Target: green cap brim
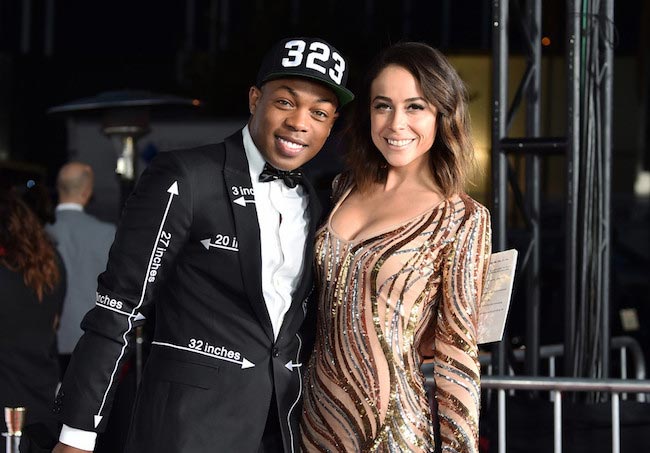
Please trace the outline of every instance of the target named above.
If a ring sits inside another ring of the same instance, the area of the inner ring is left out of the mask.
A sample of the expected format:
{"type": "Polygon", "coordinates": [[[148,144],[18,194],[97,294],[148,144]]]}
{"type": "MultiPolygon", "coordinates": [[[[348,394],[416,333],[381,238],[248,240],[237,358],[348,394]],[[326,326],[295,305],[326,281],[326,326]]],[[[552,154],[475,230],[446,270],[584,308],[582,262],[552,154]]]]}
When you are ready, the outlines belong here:
{"type": "Polygon", "coordinates": [[[342,107],[352,101],[355,97],[351,91],[345,88],[328,81],[328,80],[309,75],[302,72],[283,71],[279,73],[270,73],[263,79],[262,83],[275,79],[296,76],[294,77],[307,78],[316,81],[332,89],[337,97],[339,104],[339,108],[342,107]]]}

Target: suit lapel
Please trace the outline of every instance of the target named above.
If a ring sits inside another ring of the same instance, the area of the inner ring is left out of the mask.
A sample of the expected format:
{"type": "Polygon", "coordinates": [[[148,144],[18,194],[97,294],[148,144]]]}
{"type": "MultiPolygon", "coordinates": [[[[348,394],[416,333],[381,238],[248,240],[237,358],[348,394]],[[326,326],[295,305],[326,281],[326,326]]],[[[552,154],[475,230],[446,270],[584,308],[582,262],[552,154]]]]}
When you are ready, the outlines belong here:
{"type": "Polygon", "coordinates": [[[310,219],[304,254],[304,267],[303,275],[296,291],[294,299],[302,300],[311,289],[312,283],[311,279],[313,267],[313,249],[315,233],[321,222],[322,209],[320,205],[319,199],[315,190],[309,181],[305,178],[304,183],[309,195],[309,203],[310,219]]]}
{"type": "Polygon", "coordinates": [[[248,165],[243,146],[241,131],[225,139],[226,157],[224,169],[224,179],[231,203],[239,248],[241,271],[242,278],[249,301],[269,339],[274,340],[274,336],[271,321],[267,311],[262,292],[261,271],[262,265],[259,226],[248,165]]]}

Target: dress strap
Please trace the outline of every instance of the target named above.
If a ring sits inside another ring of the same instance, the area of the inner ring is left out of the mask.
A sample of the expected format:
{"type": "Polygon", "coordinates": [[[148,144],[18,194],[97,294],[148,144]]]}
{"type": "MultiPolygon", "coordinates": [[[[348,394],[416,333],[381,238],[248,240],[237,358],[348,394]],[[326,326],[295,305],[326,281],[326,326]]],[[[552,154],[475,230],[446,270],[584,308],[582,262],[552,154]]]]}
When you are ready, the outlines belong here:
{"type": "Polygon", "coordinates": [[[335,206],[343,196],[345,196],[349,189],[353,184],[353,176],[351,172],[345,171],[346,172],[339,173],[334,179],[332,183],[332,189],[330,201],[332,206],[335,206]]]}

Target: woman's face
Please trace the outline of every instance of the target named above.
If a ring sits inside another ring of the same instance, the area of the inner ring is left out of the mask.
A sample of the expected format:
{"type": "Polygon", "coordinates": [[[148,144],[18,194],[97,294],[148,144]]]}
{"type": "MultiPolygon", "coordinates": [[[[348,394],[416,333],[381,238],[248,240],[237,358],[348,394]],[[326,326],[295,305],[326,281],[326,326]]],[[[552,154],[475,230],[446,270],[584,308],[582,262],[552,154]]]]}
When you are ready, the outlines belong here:
{"type": "Polygon", "coordinates": [[[427,165],[428,153],[433,144],[435,138],[437,109],[425,99],[420,85],[409,71],[399,66],[391,65],[383,69],[371,84],[370,101],[371,136],[374,143],[391,167],[406,167],[427,165]]]}

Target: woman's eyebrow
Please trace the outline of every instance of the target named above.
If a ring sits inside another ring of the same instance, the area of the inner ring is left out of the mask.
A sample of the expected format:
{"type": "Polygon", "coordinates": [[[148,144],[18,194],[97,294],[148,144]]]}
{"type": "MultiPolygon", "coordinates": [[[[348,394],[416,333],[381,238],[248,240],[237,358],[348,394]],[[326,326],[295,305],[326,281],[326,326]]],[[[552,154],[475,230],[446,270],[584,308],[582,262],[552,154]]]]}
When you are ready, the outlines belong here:
{"type": "MultiPolygon", "coordinates": [[[[392,99],[388,97],[382,95],[378,95],[374,97],[372,101],[381,100],[392,102],[392,99]]],[[[418,97],[414,97],[406,99],[403,101],[406,102],[422,101],[427,102],[425,101],[427,100],[420,96],[416,96],[418,97]]]]}

